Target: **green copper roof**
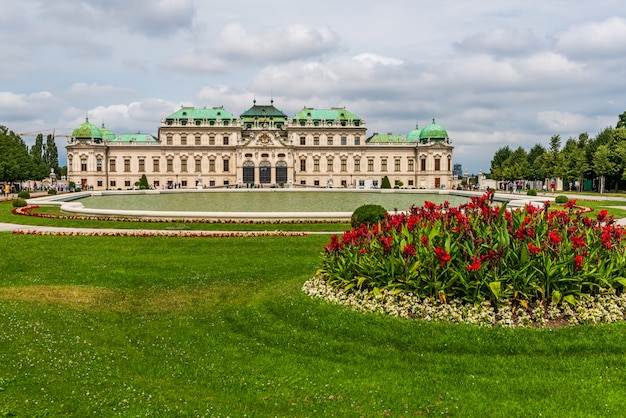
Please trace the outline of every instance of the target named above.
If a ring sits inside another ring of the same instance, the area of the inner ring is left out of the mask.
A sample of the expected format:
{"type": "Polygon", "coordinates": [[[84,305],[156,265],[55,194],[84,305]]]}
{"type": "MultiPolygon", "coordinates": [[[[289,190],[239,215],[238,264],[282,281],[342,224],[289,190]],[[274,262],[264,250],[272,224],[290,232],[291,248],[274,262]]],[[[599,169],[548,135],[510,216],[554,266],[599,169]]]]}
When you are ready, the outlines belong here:
{"type": "Polygon", "coordinates": [[[121,134],[116,137],[112,142],[127,143],[135,142],[136,143],[143,143],[156,142],[158,141],[156,137],[150,134],[133,133],[135,134],[121,134]]]}
{"type": "Polygon", "coordinates": [[[97,139],[101,140],[103,138],[102,133],[99,128],[89,122],[87,116],[85,122],[74,129],[72,133],[72,138],[79,139],[97,139]]]}
{"type": "Polygon", "coordinates": [[[376,133],[365,141],[368,143],[405,143],[406,139],[403,135],[387,134],[380,134],[376,133]]]}
{"type": "Polygon", "coordinates": [[[448,139],[448,134],[446,130],[441,126],[435,123],[435,119],[433,117],[433,122],[424,128],[423,128],[419,136],[420,139],[448,139]]]}
{"type": "Polygon", "coordinates": [[[256,105],[256,101],[255,99],[253,106],[242,114],[240,116],[243,120],[248,121],[252,119],[267,118],[271,118],[275,120],[282,119],[286,119],[288,116],[281,111],[275,108],[273,104],[273,100],[271,101],[271,105],[256,105]]]}
{"type": "Polygon", "coordinates": [[[416,128],[407,134],[406,138],[408,142],[415,142],[419,140],[421,132],[421,131],[416,123],[416,128]]]}
{"type": "Polygon", "coordinates": [[[100,131],[104,140],[109,141],[114,140],[116,136],[115,135],[113,132],[105,128],[104,123],[102,123],[102,125],[100,129],[100,131]]]}
{"type": "Polygon", "coordinates": [[[294,119],[302,119],[323,120],[361,120],[361,118],[343,108],[320,109],[306,108],[306,107],[292,118],[294,119]]]}
{"type": "Polygon", "coordinates": [[[206,108],[183,107],[174,113],[166,117],[165,119],[184,119],[232,119],[235,117],[223,108],[223,106],[218,107],[206,108]]]}

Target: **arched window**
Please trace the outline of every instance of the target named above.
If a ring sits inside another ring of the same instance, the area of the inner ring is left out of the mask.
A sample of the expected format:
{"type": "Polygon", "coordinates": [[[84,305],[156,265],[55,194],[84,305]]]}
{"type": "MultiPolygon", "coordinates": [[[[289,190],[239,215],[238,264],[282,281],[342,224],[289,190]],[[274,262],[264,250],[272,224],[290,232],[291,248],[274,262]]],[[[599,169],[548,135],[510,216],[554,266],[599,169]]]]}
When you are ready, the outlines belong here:
{"type": "Polygon", "coordinates": [[[275,173],[276,183],[287,183],[287,163],[284,161],[277,161],[276,166],[275,173]]]}
{"type": "Polygon", "coordinates": [[[245,161],[242,166],[243,168],[243,182],[246,183],[251,184],[249,183],[254,183],[255,179],[254,173],[255,167],[254,163],[251,161],[245,161]]]}
{"type": "Polygon", "coordinates": [[[263,184],[267,184],[271,183],[271,166],[270,162],[266,161],[262,161],[259,165],[259,183],[263,184]]]}

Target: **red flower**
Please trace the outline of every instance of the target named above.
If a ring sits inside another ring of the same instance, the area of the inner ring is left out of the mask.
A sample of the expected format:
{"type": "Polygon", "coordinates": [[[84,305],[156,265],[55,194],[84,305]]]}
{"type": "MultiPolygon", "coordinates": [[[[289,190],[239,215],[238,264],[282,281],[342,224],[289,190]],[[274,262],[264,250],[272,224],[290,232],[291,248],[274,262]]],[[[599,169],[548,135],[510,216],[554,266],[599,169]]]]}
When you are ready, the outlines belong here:
{"type": "Polygon", "coordinates": [[[529,253],[533,254],[531,255],[536,255],[540,253],[541,249],[541,248],[532,243],[529,243],[527,247],[529,253]]]}
{"type": "Polygon", "coordinates": [[[390,253],[393,242],[393,237],[381,237],[380,240],[383,245],[383,251],[385,254],[390,253]]]}
{"type": "Polygon", "coordinates": [[[604,209],[599,212],[597,216],[597,220],[601,222],[605,221],[607,218],[608,210],[604,209]]]}
{"type": "Polygon", "coordinates": [[[474,272],[480,269],[481,265],[481,262],[479,258],[474,256],[473,255],[471,259],[472,263],[466,267],[466,270],[469,272],[474,272]]]}
{"type": "Polygon", "coordinates": [[[412,244],[406,244],[402,250],[403,254],[407,257],[408,257],[412,256],[416,254],[416,249],[414,245],[412,244]]]}
{"type": "Polygon", "coordinates": [[[427,236],[422,236],[421,239],[422,244],[427,248],[429,247],[429,241],[427,236]]]}
{"type": "Polygon", "coordinates": [[[443,266],[451,259],[450,254],[446,251],[440,247],[439,246],[434,250],[436,256],[440,261],[440,265],[443,266]]]}
{"type": "Polygon", "coordinates": [[[579,236],[575,235],[570,238],[574,249],[582,248],[586,247],[586,242],[584,234],[579,236]]]}
{"type": "Polygon", "coordinates": [[[554,246],[562,241],[562,237],[559,235],[558,230],[554,229],[556,230],[551,231],[549,235],[550,244],[554,246]]]}
{"type": "Polygon", "coordinates": [[[574,259],[575,262],[575,266],[576,270],[580,270],[582,268],[583,262],[583,257],[580,255],[576,255],[574,259]]]}
{"type": "Polygon", "coordinates": [[[337,252],[343,249],[344,243],[340,242],[337,235],[332,235],[331,240],[331,241],[325,248],[328,253],[333,252],[337,252]]]}

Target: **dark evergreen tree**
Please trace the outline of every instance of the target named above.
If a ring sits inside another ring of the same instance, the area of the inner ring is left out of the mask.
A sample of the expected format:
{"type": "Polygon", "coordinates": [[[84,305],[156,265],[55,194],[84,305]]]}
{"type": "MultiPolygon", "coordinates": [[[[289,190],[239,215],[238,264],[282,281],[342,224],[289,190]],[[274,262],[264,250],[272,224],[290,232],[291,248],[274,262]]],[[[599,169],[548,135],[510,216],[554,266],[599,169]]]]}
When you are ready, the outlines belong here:
{"type": "Polygon", "coordinates": [[[386,176],[384,176],[382,180],[381,187],[381,189],[391,189],[391,185],[388,177],[386,176]]]}

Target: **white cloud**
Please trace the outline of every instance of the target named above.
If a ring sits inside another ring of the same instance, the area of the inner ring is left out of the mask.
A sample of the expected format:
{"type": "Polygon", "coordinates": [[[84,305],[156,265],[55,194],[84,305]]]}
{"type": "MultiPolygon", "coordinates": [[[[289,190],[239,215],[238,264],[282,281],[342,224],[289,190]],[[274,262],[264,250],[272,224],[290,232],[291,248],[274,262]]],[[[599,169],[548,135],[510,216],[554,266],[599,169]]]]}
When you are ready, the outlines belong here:
{"type": "Polygon", "coordinates": [[[460,51],[498,56],[512,56],[534,52],[540,47],[540,42],[530,30],[514,30],[498,28],[485,33],[473,34],[454,44],[455,48],[460,51]]]}
{"type": "Polygon", "coordinates": [[[567,31],[560,35],[557,40],[557,47],[569,56],[586,61],[601,58],[613,58],[626,52],[626,18],[615,16],[601,22],[590,22],[585,24],[573,26],[567,31]]]}

